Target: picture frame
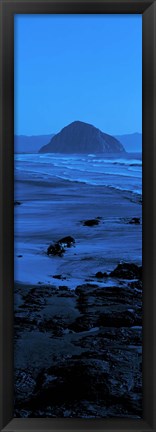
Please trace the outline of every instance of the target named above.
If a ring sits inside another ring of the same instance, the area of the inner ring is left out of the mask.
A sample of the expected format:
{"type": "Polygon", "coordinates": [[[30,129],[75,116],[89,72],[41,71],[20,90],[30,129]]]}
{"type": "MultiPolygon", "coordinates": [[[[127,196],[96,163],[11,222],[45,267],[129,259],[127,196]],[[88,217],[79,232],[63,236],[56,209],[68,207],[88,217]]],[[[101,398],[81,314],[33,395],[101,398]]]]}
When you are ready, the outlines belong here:
{"type": "Polygon", "coordinates": [[[1,31],[0,44],[1,61],[0,76],[1,86],[0,109],[1,126],[0,131],[0,161],[1,165],[0,194],[1,199],[0,210],[0,224],[1,228],[0,241],[0,320],[1,365],[0,370],[0,430],[4,432],[23,431],[43,431],[50,430],[54,432],[73,431],[114,431],[118,430],[156,432],[156,327],[155,318],[156,296],[156,266],[154,266],[156,258],[156,230],[155,226],[156,214],[156,196],[155,192],[156,178],[156,152],[154,147],[156,143],[156,0],[102,0],[98,1],[86,0],[73,1],[33,0],[1,0],[0,7],[0,25],[1,31]],[[143,416],[143,420],[117,419],[101,419],[95,420],[85,419],[39,419],[35,418],[23,419],[13,418],[13,289],[14,271],[13,264],[14,242],[13,228],[14,224],[14,208],[13,204],[14,186],[14,166],[13,159],[14,135],[14,14],[54,14],[64,14],[111,14],[142,14],[143,26],[143,102],[142,110],[143,120],[143,416]]]}

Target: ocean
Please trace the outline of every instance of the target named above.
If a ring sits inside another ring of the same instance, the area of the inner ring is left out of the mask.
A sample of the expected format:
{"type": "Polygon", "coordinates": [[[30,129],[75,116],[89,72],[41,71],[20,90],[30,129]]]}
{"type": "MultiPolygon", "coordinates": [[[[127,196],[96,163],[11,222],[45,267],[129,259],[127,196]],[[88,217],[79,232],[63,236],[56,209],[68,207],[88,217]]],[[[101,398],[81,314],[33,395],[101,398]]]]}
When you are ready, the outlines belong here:
{"type": "Polygon", "coordinates": [[[121,157],[108,155],[108,156],[102,154],[97,156],[93,154],[85,155],[74,155],[58,154],[15,154],[15,178],[20,178],[23,180],[38,180],[36,181],[44,180],[50,183],[52,178],[58,178],[69,181],[83,183],[100,186],[101,185],[121,190],[130,191],[136,194],[142,195],[142,158],[141,153],[128,153],[121,157]]]}

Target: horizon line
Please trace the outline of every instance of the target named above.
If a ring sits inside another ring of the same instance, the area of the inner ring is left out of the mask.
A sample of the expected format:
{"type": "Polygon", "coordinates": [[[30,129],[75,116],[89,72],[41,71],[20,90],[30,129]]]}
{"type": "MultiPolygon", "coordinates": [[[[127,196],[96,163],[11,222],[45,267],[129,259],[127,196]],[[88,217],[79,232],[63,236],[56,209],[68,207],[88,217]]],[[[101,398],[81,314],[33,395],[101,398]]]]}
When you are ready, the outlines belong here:
{"type": "MultiPolygon", "coordinates": [[[[29,135],[25,133],[19,133],[21,134],[15,133],[14,132],[14,136],[18,136],[18,137],[22,136],[29,137],[35,137],[46,136],[55,135],[59,133],[63,128],[58,132],[44,133],[37,134],[39,133],[29,134],[31,135],[29,135]]],[[[118,136],[130,135],[137,134],[142,135],[142,132],[134,131],[136,132],[132,132],[118,133],[117,134],[105,132],[103,133],[107,133],[107,134],[115,137],[118,136]]]]}

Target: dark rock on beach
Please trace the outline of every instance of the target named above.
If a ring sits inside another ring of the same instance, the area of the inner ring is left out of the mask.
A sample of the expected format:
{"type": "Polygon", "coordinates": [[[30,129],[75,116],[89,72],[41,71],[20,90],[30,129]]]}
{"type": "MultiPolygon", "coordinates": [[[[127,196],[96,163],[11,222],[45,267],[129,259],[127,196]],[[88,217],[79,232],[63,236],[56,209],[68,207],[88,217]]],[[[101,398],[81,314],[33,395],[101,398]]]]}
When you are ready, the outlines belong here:
{"type": "Polygon", "coordinates": [[[127,310],[125,311],[116,312],[108,313],[110,312],[104,313],[102,313],[99,317],[97,321],[97,325],[99,326],[108,327],[113,327],[117,328],[124,327],[130,327],[135,325],[138,326],[142,325],[142,319],[140,315],[140,313],[134,313],[134,310],[127,310]]]}
{"type": "Polygon", "coordinates": [[[96,278],[101,279],[107,277],[123,279],[137,279],[141,280],[142,278],[142,267],[132,263],[121,263],[123,264],[118,264],[118,265],[114,270],[109,273],[104,272],[104,274],[102,271],[98,271],[95,275],[96,278]]]}
{"type": "Polygon", "coordinates": [[[57,274],[59,275],[53,275],[54,280],[55,279],[64,280],[67,278],[62,276],[63,275],[57,274]]]}
{"type": "Polygon", "coordinates": [[[101,279],[108,276],[106,272],[103,273],[100,271],[96,273],[95,277],[98,277],[96,278],[101,279]]]}
{"type": "Polygon", "coordinates": [[[83,220],[83,225],[86,226],[92,227],[93,226],[99,225],[99,221],[100,223],[99,218],[95,218],[97,219],[92,219],[84,221],[83,220]]]}
{"type": "Polygon", "coordinates": [[[70,247],[75,243],[75,239],[74,238],[70,236],[65,236],[67,237],[64,237],[57,242],[65,247],[70,247]]]}
{"type": "Polygon", "coordinates": [[[47,250],[47,255],[54,255],[54,256],[56,255],[60,257],[62,257],[65,251],[65,248],[58,242],[54,244],[50,244],[47,250]]]}
{"type": "Polygon", "coordinates": [[[140,218],[136,217],[132,218],[129,222],[129,224],[140,224],[140,218]]]}
{"type": "Polygon", "coordinates": [[[47,249],[47,255],[56,255],[62,257],[65,252],[66,249],[64,248],[68,248],[74,245],[75,241],[75,239],[73,237],[69,236],[65,237],[64,237],[56,242],[56,243],[50,245],[47,249]]]}
{"type": "Polygon", "coordinates": [[[142,275],[142,267],[132,263],[121,263],[123,264],[118,264],[118,265],[110,274],[111,277],[123,278],[124,279],[141,279],[142,275]]]}
{"type": "Polygon", "coordinates": [[[18,201],[14,201],[14,205],[16,206],[17,205],[21,205],[22,203],[18,201]]]}
{"type": "Polygon", "coordinates": [[[139,217],[135,217],[131,218],[125,217],[127,218],[121,218],[120,220],[127,224],[136,225],[140,225],[141,223],[141,218],[139,217]]]}

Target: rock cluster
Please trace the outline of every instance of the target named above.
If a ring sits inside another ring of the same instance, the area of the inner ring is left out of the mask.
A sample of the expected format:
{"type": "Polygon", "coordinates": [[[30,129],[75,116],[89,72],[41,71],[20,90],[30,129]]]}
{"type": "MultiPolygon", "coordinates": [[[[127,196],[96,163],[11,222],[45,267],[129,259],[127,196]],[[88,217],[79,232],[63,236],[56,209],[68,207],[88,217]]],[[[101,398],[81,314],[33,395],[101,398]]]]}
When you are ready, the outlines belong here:
{"type": "MultiPolygon", "coordinates": [[[[18,303],[15,316],[15,340],[20,342],[25,335],[29,334],[30,345],[36,334],[49,336],[49,348],[53,347],[53,354],[49,359],[49,366],[41,367],[37,364],[28,369],[22,365],[16,370],[15,403],[15,417],[79,417],[84,418],[123,417],[140,418],[142,414],[142,357],[141,353],[142,339],[142,293],[141,268],[132,263],[118,265],[111,273],[115,283],[111,286],[103,286],[96,283],[85,283],[76,287],[72,292],[67,286],[61,286],[57,288],[51,285],[33,287],[24,294],[20,286],[16,286],[15,297],[18,296],[18,303]],[[122,279],[122,286],[117,285],[118,278],[122,279]],[[49,315],[49,305],[51,306],[49,315]]],[[[61,275],[54,276],[61,280],[61,275]]]]}

